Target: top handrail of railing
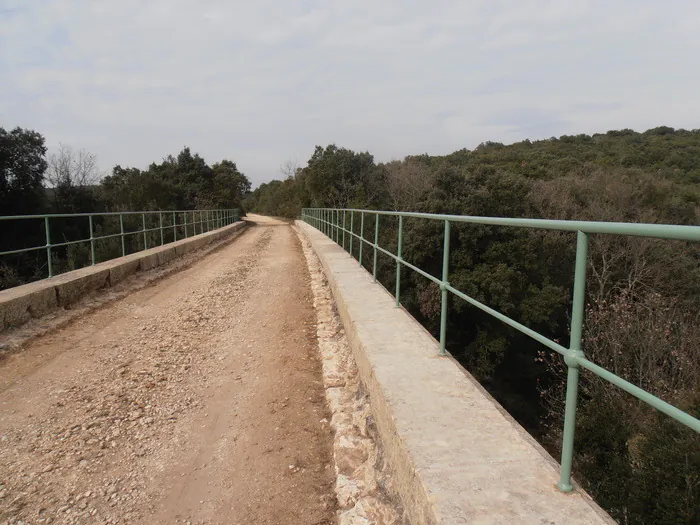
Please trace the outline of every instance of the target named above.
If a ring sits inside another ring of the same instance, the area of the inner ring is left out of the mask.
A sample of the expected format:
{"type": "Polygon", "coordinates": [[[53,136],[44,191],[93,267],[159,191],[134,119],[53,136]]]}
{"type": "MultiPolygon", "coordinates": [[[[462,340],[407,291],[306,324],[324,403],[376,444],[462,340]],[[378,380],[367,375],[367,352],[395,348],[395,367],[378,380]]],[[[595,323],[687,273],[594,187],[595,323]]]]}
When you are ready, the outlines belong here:
{"type": "Polygon", "coordinates": [[[575,232],[580,231],[590,234],[612,234],[659,238],[675,240],[700,241],[700,226],[659,224],[653,223],[606,222],[569,220],[558,220],[527,218],[511,218],[441,214],[363,209],[343,208],[316,208],[321,209],[392,216],[402,216],[408,218],[416,218],[487,225],[568,231],[575,232]]]}
{"type": "Polygon", "coordinates": [[[686,241],[700,241],[700,226],[611,222],[578,221],[468,216],[362,209],[322,208],[303,208],[300,216],[304,220],[345,248],[345,234],[349,233],[349,253],[353,256],[353,239],[357,238],[359,245],[358,259],[362,265],[362,251],[365,244],[374,248],[372,276],[377,283],[377,255],[382,252],[396,261],[396,284],[395,293],[396,307],[400,306],[401,267],[408,267],[437,284],[441,292],[439,355],[446,355],[448,292],[453,294],[562,355],[567,367],[565,414],[564,421],[559,489],[567,492],[572,490],[571,474],[573,459],[574,433],[578,392],[579,368],[584,368],[615,385],[695,431],[700,433],[700,420],[588,360],[582,350],[582,343],[589,234],[616,234],[686,241]],[[453,287],[449,280],[451,223],[462,223],[568,231],[577,233],[569,349],[453,287]],[[404,218],[417,218],[442,221],[444,225],[442,273],[441,279],[404,260],[402,250],[404,218]],[[398,216],[396,255],[380,246],[379,241],[380,216],[398,216]],[[365,215],[374,216],[374,241],[364,237],[365,215]],[[355,232],[354,219],[356,214],[360,216],[360,235],[355,232]]]}
{"type": "Polygon", "coordinates": [[[177,229],[182,227],[186,238],[188,234],[188,225],[193,227],[193,235],[197,234],[196,225],[200,226],[200,234],[204,232],[205,225],[208,231],[226,226],[240,219],[240,210],[236,208],[221,208],[219,209],[175,210],[159,210],[81,213],[73,214],[44,214],[0,216],[0,221],[41,219],[44,223],[45,243],[38,245],[8,250],[0,251],[0,256],[15,255],[45,249],[48,272],[48,277],[53,277],[52,254],[52,249],[82,243],[90,243],[90,257],[92,265],[96,264],[97,260],[95,248],[96,241],[118,237],[121,237],[121,253],[124,257],[127,252],[125,242],[125,236],[143,234],[143,250],[148,249],[148,233],[160,230],[160,245],[165,244],[164,232],[171,229],[173,233],[173,242],[177,240],[177,229]],[[50,221],[57,218],[87,218],[89,227],[89,237],[56,243],[51,241],[50,221]],[[95,226],[93,217],[115,216],[119,218],[120,233],[102,235],[95,235],[95,226]],[[127,231],[124,227],[123,216],[142,216],[142,229],[127,231]],[[146,216],[158,218],[159,225],[151,228],[146,228],[146,216]],[[163,216],[172,217],[172,221],[169,225],[163,222],[163,216]],[[184,221],[178,225],[177,219],[179,215],[183,215],[184,221]],[[188,215],[192,218],[192,222],[187,221],[188,215]]]}
{"type": "Polygon", "coordinates": [[[207,212],[211,212],[230,211],[234,209],[198,209],[176,210],[170,210],[166,209],[162,210],[132,211],[76,213],[66,214],[44,214],[18,215],[0,216],[0,220],[27,219],[62,218],[77,217],[102,216],[107,216],[130,215],[178,213],[207,212]]]}

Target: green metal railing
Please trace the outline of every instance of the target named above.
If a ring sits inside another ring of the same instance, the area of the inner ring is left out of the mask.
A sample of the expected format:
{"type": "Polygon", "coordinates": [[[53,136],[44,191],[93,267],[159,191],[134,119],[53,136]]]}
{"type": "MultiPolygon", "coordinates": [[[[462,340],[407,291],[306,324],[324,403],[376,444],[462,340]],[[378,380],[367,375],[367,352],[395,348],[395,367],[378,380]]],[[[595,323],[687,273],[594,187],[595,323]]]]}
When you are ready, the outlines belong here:
{"type": "Polygon", "coordinates": [[[0,256],[16,254],[41,250],[46,250],[49,278],[54,275],[52,264],[52,249],[82,243],[89,243],[91,251],[91,265],[96,264],[95,249],[95,242],[99,240],[120,237],[122,257],[126,255],[125,238],[131,235],[136,236],[143,235],[143,250],[148,249],[148,232],[160,231],[160,245],[165,244],[164,232],[173,229],[173,242],[178,240],[177,236],[178,228],[184,228],[184,238],[188,237],[189,232],[188,227],[192,226],[192,235],[200,234],[229,225],[239,220],[240,214],[238,209],[219,209],[217,210],[190,210],[92,213],[32,215],[0,216],[0,221],[38,220],[42,222],[45,235],[46,243],[41,245],[10,250],[0,252],[0,256]],[[83,218],[87,220],[89,231],[89,237],[81,239],[62,242],[52,242],[50,223],[51,219],[77,219],[83,218]],[[107,235],[95,236],[94,217],[119,217],[120,232],[107,235]],[[141,216],[141,228],[130,231],[125,231],[124,224],[124,217],[141,216]],[[147,217],[158,221],[158,226],[146,228],[147,217]],[[164,216],[167,222],[172,218],[169,225],[163,222],[164,216]]]}
{"type": "Polygon", "coordinates": [[[612,234],[689,241],[700,241],[700,226],[573,221],[485,217],[394,212],[356,209],[308,208],[302,210],[302,220],[318,229],[345,248],[345,235],[349,234],[349,254],[353,256],[353,239],[359,239],[358,261],[362,262],[362,247],[367,245],[373,248],[373,279],[377,281],[377,255],[381,252],[396,261],[396,305],[400,306],[401,265],[407,267],[438,285],[441,291],[441,316],[439,342],[439,355],[446,355],[448,292],[469,303],[562,355],[568,368],[560,478],[557,487],[566,493],[572,490],[571,475],[573,456],[575,424],[580,367],[588,370],[683,424],[700,433],[700,420],[666,402],[586,359],[581,346],[583,323],[589,234],[612,234]],[[569,349],[452,287],[449,282],[449,267],[451,222],[577,232],[577,242],[569,349]],[[444,225],[442,275],[439,279],[402,259],[403,227],[404,218],[415,218],[442,221],[444,225]],[[380,216],[398,216],[397,254],[393,254],[379,245],[380,216]],[[375,218],[373,243],[364,237],[365,217],[375,218]],[[356,214],[360,216],[360,234],[355,233],[354,223],[356,214]]]}

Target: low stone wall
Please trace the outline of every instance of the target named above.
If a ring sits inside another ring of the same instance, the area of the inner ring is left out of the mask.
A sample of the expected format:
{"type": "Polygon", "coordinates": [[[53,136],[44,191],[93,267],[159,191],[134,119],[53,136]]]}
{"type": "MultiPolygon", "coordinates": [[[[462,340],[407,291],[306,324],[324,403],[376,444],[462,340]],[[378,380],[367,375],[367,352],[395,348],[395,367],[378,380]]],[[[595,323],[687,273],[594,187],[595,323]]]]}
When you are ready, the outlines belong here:
{"type": "Polygon", "coordinates": [[[555,488],[559,475],[557,463],[478,383],[469,373],[450,357],[438,357],[438,342],[402,308],[396,308],[393,297],[338,245],[307,224],[297,221],[299,228],[309,240],[321,263],[332,292],[363,383],[370,397],[371,410],[392,479],[391,487],[402,504],[407,521],[413,524],[486,524],[591,525],[614,524],[613,520],[580,490],[566,495],[555,488]]]}
{"type": "Polygon", "coordinates": [[[136,272],[149,270],[165,264],[185,254],[202,248],[214,242],[239,234],[247,224],[242,221],[223,228],[98,264],[6,290],[0,291],[0,332],[10,327],[18,326],[33,318],[37,318],[51,311],[74,303],[91,292],[117,284],[136,272]]]}

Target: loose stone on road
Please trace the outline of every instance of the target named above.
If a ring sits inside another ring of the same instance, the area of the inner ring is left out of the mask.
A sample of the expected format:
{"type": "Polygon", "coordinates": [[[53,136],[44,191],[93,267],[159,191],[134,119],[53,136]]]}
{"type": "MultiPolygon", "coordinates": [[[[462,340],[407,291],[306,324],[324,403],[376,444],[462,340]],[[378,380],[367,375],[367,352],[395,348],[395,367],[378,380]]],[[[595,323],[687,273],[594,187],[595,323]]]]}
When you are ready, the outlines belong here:
{"type": "Polygon", "coordinates": [[[86,315],[53,332],[27,342],[21,352],[8,356],[0,366],[0,523],[61,523],[322,524],[335,522],[333,444],[317,349],[315,318],[308,271],[297,236],[285,222],[256,217],[257,224],[233,242],[182,271],[86,315]]]}

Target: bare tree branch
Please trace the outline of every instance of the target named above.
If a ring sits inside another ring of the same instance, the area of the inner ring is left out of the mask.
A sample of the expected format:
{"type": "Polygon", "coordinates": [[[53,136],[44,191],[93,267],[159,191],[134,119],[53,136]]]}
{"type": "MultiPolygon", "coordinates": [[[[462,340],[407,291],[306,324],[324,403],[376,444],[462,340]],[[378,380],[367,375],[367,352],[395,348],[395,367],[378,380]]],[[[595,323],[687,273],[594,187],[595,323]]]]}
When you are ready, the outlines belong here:
{"type": "Polygon", "coordinates": [[[45,179],[48,186],[55,188],[60,186],[77,187],[84,187],[93,185],[98,183],[100,178],[98,168],[97,159],[95,155],[83,149],[75,151],[69,146],[61,144],[57,153],[51,154],[48,160],[48,167],[45,174],[45,179]]]}

